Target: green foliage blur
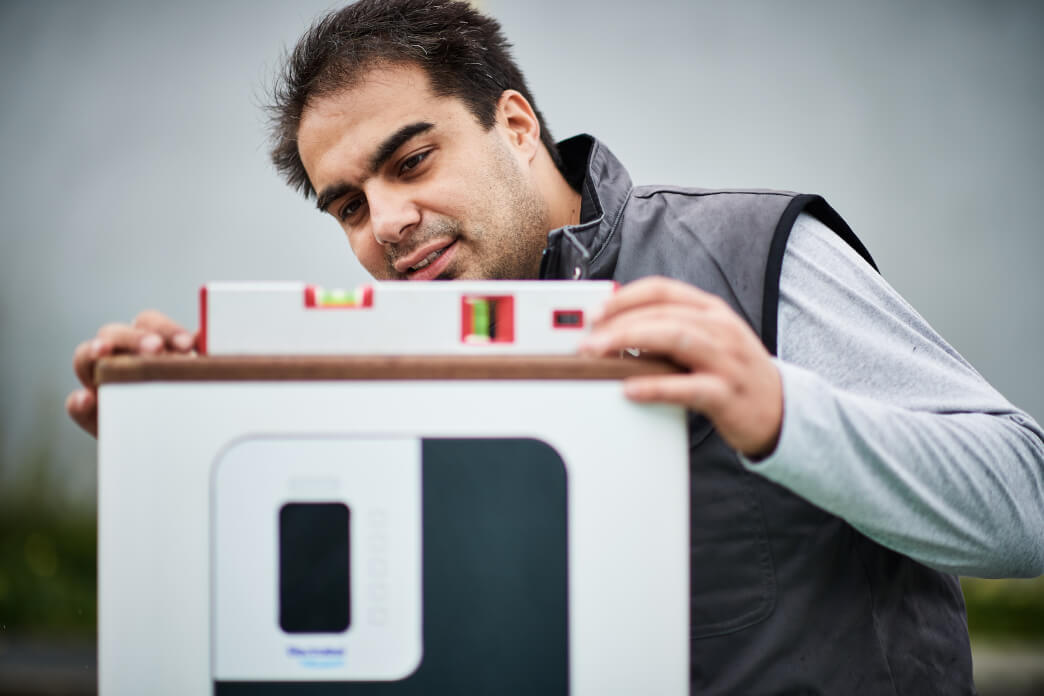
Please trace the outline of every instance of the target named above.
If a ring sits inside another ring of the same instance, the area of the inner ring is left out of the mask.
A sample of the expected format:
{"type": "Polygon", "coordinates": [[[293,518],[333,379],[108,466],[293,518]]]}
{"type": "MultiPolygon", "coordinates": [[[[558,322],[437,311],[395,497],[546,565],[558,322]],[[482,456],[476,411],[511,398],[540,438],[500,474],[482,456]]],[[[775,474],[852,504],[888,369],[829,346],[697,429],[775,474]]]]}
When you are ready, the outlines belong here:
{"type": "Polygon", "coordinates": [[[1033,579],[1015,579],[991,580],[976,578],[962,578],[961,583],[965,598],[968,614],[969,632],[973,639],[989,640],[993,642],[1016,642],[1044,644],[1044,576],[1033,579]]]}
{"type": "Polygon", "coordinates": [[[93,637],[97,626],[96,555],[96,515],[93,507],[75,506],[54,494],[59,489],[47,449],[43,446],[19,470],[25,473],[0,491],[0,630],[10,635],[46,637],[93,637]]]}

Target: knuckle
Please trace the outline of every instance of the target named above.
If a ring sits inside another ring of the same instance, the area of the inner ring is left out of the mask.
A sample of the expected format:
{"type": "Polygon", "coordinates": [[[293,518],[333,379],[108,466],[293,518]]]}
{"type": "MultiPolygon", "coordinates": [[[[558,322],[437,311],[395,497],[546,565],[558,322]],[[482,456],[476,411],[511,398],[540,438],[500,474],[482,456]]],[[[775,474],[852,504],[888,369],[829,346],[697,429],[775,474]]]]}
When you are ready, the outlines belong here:
{"type": "Polygon", "coordinates": [[[626,306],[626,298],[622,301],[617,293],[615,294],[606,301],[602,309],[602,322],[611,321],[614,315],[618,313],[622,307],[626,306]]]}
{"type": "Polygon", "coordinates": [[[723,339],[730,345],[735,345],[743,335],[742,327],[740,322],[727,315],[722,315],[716,321],[718,330],[723,339]]]}
{"type": "Polygon", "coordinates": [[[651,282],[655,283],[658,287],[669,291],[670,290],[681,286],[681,284],[678,280],[661,275],[652,276],[651,282]]]}
{"type": "Polygon", "coordinates": [[[751,361],[743,344],[736,342],[727,343],[723,352],[725,358],[728,362],[730,367],[740,374],[749,369],[751,361]]]}
{"type": "Polygon", "coordinates": [[[138,313],[133,322],[134,327],[145,327],[154,324],[159,314],[156,310],[148,309],[138,313]]]}
{"type": "Polygon", "coordinates": [[[675,326],[670,331],[669,337],[672,345],[673,345],[680,350],[684,350],[688,348],[690,343],[690,335],[686,327],[682,326],[675,326]]]}
{"type": "Polygon", "coordinates": [[[649,276],[634,282],[635,288],[641,290],[643,294],[647,296],[651,299],[660,299],[664,296],[665,284],[666,279],[660,276],[649,276]]]}
{"type": "Polygon", "coordinates": [[[122,332],[128,328],[127,325],[119,322],[110,322],[103,325],[98,331],[97,336],[100,337],[105,337],[117,334],[122,332]]]}
{"type": "Polygon", "coordinates": [[[731,306],[721,297],[717,295],[710,295],[708,303],[709,302],[711,309],[718,313],[732,313],[731,306]]]}

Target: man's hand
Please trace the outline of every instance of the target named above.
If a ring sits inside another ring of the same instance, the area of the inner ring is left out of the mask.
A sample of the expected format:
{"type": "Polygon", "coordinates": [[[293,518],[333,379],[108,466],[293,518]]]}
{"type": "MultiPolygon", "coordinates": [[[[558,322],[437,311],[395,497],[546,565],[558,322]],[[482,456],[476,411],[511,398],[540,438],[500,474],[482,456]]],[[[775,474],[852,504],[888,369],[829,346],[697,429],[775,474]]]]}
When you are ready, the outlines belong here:
{"type": "Polygon", "coordinates": [[[601,315],[595,317],[592,332],[581,345],[581,354],[603,357],[631,347],[663,356],[688,369],[688,374],[634,377],[626,380],[624,387],[626,396],[635,401],[677,404],[708,416],[728,444],[748,457],[756,458],[766,456],[774,450],[781,430],[783,410],[781,377],[769,354],[751,328],[721,299],[682,282],[660,277],[641,279],[623,287],[608,301],[601,315]]]}
{"type": "Polygon", "coordinates": [[[137,316],[132,326],[114,323],[103,326],[94,338],[82,343],[76,348],[73,358],[73,370],[84,388],[71,392],[66,399],[66,410],[75,422],[92,435],[97,437],[97,386],[94,381],[95,362],[100,358],[117,354],[135,354],[190,353],[195,346],[196,336],[156,310],[146,310],[137,316]]]}

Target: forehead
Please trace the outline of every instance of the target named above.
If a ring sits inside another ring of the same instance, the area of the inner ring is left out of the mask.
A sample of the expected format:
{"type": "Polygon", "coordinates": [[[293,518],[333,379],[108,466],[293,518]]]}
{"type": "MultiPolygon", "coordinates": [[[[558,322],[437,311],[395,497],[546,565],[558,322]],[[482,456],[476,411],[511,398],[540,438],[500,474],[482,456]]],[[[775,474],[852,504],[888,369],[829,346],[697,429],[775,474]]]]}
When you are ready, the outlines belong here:
{"type": "Polygon", "coordinates": [[[435,97],[426,74],[420,67],[411,64],[373,67],[349,88],[312,100],[303,110],[298,131],[298,147],[302,162],[314,186],[318,188],[336,172],[340,176],[359,176],[375,148],[383,139],[403,126],[420,121],[432,122],[441,129],[458,125],[462,116],[467,117],[467,111],[459,100],[447,97],[435,97]],[[345,168],[356,170],[348,173],[345,168]]]}

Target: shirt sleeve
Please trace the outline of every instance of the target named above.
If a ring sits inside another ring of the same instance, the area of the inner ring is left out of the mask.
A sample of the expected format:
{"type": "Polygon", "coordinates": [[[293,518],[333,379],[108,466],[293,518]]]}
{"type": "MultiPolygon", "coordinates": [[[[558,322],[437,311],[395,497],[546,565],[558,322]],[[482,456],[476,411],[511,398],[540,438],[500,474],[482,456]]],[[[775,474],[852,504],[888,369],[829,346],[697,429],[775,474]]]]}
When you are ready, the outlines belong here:
{"type": "Polygon", "coordinates": [[[1001,396],[841,239],[813,217],[803,214],[796,220],[783,261],[780,285],[778,365],[783,381],[784,415],[779,443],[773,454],[757,462],[744,461],[751,469],[843,519],[875,541],[931,567],[950,573],[988,577],[1031,577],[1044,573],[1044,432],[1036,422],[1001,396]]]}

